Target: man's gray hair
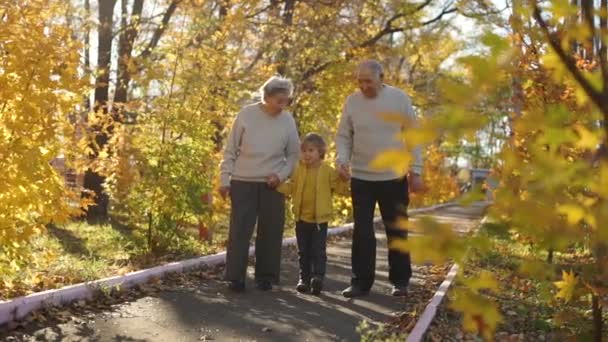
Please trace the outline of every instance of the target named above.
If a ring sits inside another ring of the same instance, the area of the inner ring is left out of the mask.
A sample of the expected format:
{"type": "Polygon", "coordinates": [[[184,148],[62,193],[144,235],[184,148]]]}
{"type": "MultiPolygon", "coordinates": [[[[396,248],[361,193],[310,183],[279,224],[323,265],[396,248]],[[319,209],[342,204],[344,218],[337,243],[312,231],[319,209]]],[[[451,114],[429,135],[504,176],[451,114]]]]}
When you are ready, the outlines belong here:
{"type": "Polygon", "coordinates": [[[293,89],[294,87],[292,82],[290,79],[279,76],[272,76],[264,83],[260,89],[260,93],[262,98],[269,96],[273,96],[279,93],[286,93],[290,98],[293,94],[293,89]]]}
{"type": "Polygon", "coordinates": [[[382,79],[384,75],[384,73],[382,65],[377,60],[369,59],[371,60],[366,60],[361,62],[359,65],[359,69],[365,68],[372,71],[377,78],[378,76],[378,79],[382,79]]]}

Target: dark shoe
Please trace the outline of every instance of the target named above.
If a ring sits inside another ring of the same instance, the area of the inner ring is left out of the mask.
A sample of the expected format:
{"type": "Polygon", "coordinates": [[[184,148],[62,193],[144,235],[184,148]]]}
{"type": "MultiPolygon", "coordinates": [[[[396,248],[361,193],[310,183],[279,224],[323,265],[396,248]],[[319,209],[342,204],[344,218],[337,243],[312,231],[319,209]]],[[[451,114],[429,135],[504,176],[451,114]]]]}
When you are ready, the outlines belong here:
{"type": "Polygon", "coordinates": [[[314,277],[311,282],[312,294],[315,295],[319,295],[321,292],[323,287],[323,283],[322,279],[315,277],[314,277]]]}
{"type": "Polygon", "coordinates": [[[241,281],[230,281],[228,285],[228,289],[234,292],[244,292],[245,290],[245,282],[241,281]]]}
{"type": "Polygon", "coordinates": [[[369,294],[369,290],[363,290],[357,286],[352,285],[342,291],[342,295],[347,298],[352,298],[357,297],[364,296],[369,294]]]}
{"type": "Polygon", "coordinates": [[[305,280],[300,279],[296,287],[296,290],[301,293],[305,293],[309,291],[309,286],[308,282],[304,281],[305,280]]]}
{"type": "Polygon", "coordinates": [[[391,292],[391,295],[397,297],[402,297],[408,295],[407,286],[399,285],[394,285],[391,292]]]}
{"type": "Polygon", "coordinates": [[[257,284],[257,288],[262,291],[268,291],[272,290],[272,285],[270,281],[258,281],[257,284]]]}

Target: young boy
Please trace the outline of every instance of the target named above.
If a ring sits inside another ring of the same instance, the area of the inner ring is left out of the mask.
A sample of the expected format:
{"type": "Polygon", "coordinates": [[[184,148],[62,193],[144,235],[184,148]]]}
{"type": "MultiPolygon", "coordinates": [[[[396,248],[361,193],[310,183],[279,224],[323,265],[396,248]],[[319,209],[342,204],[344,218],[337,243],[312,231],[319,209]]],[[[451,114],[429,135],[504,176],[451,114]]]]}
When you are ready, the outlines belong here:
{"type": "Polygon", "coordinates": [[[296,221],[296,233],[299,255],[300,277],[296,290],[303,293],[312,290],[313,294],[318,295],[322,290],[326,267],[326,246],[328,223],[332,214],[332,193],[346,194],[348,190],[348,182],[342,181],[335,169],[325,162],[326,144],[322,137],[315,133],[310,133],[304,137],[301,146],[301,159],[294,171],[290,180],[280,186],[278,190],[286,195],[291,196],[293,213],[296,221]]]}

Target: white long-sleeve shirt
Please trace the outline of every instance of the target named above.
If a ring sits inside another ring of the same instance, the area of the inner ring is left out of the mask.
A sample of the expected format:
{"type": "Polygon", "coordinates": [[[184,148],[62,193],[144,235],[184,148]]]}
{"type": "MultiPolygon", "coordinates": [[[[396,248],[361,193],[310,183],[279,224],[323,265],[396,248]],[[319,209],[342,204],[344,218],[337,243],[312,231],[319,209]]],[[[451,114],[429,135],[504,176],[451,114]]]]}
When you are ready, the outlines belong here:
{"type": "MultiPolygon", "coordinates": [[[[405,175],[396,175],[392,170],[378,170],[373,168],[369,165],[378,155],[387,150],[404,147],[402,142],[398,140],[397,135],[404,129],[398,122],[388,121],[381,114],[399,114],[414,122],[416,118],[409,96],[399,89],[385,84],[375,98],[368,98],[358,91],[350,95],[346,100],[336,136],[337,160],[338,165],[351,165],[352,177],[359,179],[371,181],[380,181],[396,179],[405,175]]],[[[421,147],[417,146],[413,150],[413,161],[410,169],[415,173],[421,174],[423,168],[421,147]]]]}
{"type": "Polygon", "coordinates": [[[282,182],[290,176],[299,157],[300,143],[295,121],[290,113],[283,112],[276,116],[271,116],[263,111],[259,102],[244,107],[238,114],[233,123],[224,148],[223,160],[220,165],[221,185],[228,186],[231,180],[236,180],[256,182],[264,182],[269,175],[277,174],[282,182]]]}

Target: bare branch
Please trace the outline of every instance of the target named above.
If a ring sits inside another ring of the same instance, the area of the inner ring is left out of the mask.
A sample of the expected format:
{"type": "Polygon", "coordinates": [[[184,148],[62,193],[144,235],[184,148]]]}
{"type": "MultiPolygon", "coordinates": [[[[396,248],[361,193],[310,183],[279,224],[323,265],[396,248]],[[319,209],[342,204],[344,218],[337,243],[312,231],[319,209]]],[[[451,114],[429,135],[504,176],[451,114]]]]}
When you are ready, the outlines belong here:
{"type": "MultiPolygon", "coordinates": [[[[392,25],[397,19],[402,18],[422,10],[431,4],[432,0],[426,0],[420,4],[412,11],[405,13],[398,13],[389,18],[382,29],[370,38],[355,46],[355,48],[366,48],[375,44],[385,36],[393,33],[406,31],[406,30],[431,24],[442,19],[444,15],[451,13],[456,12],[458,8],[452,7],[453,2],[451,2],[434,18],[415,26],[399,27],[392,27],[392,25]]],[[[345,58],[325,62],[315,66],[305,71],[302,75],[300,81],[303,81],[324,70],[333,64],[337,63],[340,61],[348,61],[352,58],[352,54],[347,53],[345,58]]]]}
{"type": "Polygon", "coordinates": [[[372,37],[359,45],[358,47],[361,48],[368,47],[376,43],[385,36],[392,33],[401,32],[411,28],[425,26],[433,23],[438,21],[442,19],[444,15],[458,11],[455,7],[450,8],[451,4],[446,7],[435,17],[427,21],[423,22],[418,25],[409,27],[392,27],[393,22],[398,19],[406,16],[411,15],[423,9],[432,2],[428,0],[416,7],[414,11],[407,13],[400,13],[396,14],[388,20],[383,29],[377,33],[372,37]]]}
{"type": "Polygon", "coordinates": [[[252,70],[255,65],[260,61],[266,52],[267,48],[263,48],[259,50],[256,55],[251,62],[245,69],[245,72],[248,73],[252,70]]]}
{"type": "Polygon", "coordinates": [[[585,56],[587,60],[592,60],[594,45],[593,40],[596,35],[596,30],[593,10],[594,8],[594,0],[581,0],[581,12],[583,19],[583,23],[586,24],[590,32],[590,36],[589,40],[585,44],[586,56],[585,56]]]}
{"type": "Polygon", "coordinates": [[[271,9],[276,6],[275,4],[271,3],[270,4],[252,13],[245,16],[246,19],[251,19],[271,9]]]}
{"type": "Polygon", "coordinates": [[[304,81],[316,74],[326,69],[333,64],[334,64],[338,61],[333,60],[321,64],[311,68],[305,71],[302,75],[300,79],[300,82],[304,81]]]}
{"type": "Polygon", "coordinates": [[[177,7],[182,0],[173,0],[165,12],[162,20],[160,26],[158,26],[153,35],[147,47],[143,51],[140,55],[140,58],[146,58],[150,56],[153,50],[158,44],[163,34],[167,28],[170,20],[177,7]]]}
{"type": "Polygon", "coordinates": [[[465,17],[475,19],[481,17],[479,16],[496,15],[501,14],[505,12],[507,10],[511,8],[511,5],[507,3],[504,8],[495,10],[496,11],[490,11],[479,13],[469,13],[462,11],[459,12],[459,14],[465,17]]]}
{"type": "Polygon", "coordinates": [[[597,92],[578,68],[576,64],[576,60],[563,49],[557,36],[551,33],[546,22],[542,17],[541,11],[536,2],[534,6],[533,16],[547,38],[549,43],[575,79],[591,99],[599,108],[604,109],[605,105],[601,93],[597,92]]]}
{"type": "Polygon", "coordinates": [[[449,9],[447,8],[446,8],[434,18],[426,21],[421,24],[421,26],[426,26],[438,21],[442,19],[444,15],[452,13],[457,12],[458,8],[454,7],[449,9]]]}
{"type": "Polygon", "coordinates": [[[608,41],[603,39],[604,35],[608,32],[608,0],[601,0],[600,11],[600,42],[601,46],[599,52],[599,61],[602,73],[603,85],[603,96],[608,98],[608,41]]]}

